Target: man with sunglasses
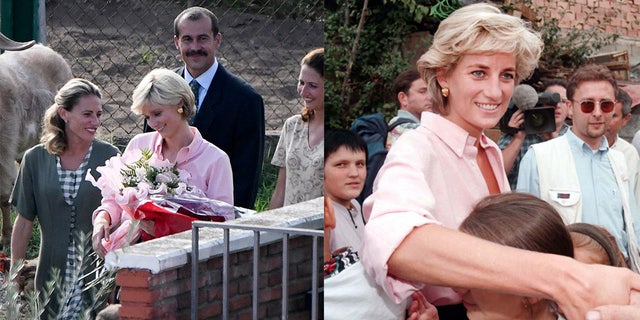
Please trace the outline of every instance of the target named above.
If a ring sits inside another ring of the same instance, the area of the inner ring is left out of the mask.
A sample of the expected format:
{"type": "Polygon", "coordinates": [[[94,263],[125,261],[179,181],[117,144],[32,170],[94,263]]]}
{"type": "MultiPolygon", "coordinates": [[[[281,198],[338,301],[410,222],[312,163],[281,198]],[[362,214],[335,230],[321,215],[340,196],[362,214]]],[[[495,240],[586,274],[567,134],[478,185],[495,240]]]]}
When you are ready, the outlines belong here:
{"type": "Polygon", "coordinates": [[[533,146],[525,155],[520,163],[517,190],[534,194],[551,204],[561,215],[566,223],[584,222],[603,226],[614,235],[626,258],[630,260],[632,269],[637,270],[639,266],[638,243],[636,235],[640,235],[640,219],[625,159],[623,154],[610,148],[604,135],[612,120],[616,102],[617,84],[611,73],[606,67],[598,65],[587,65],[577,69],[569,79],[567,90],[569,112],[573,115],[573,126],[565,135],[533,146]]]}

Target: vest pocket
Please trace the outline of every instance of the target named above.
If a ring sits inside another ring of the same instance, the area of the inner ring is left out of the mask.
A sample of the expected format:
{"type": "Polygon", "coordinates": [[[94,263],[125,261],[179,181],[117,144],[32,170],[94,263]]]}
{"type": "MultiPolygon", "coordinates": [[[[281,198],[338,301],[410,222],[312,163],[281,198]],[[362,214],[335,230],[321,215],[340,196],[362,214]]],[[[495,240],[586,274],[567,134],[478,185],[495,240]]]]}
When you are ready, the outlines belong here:
{"type": "Polygon", "coordinates": [[[581,194],[580,191],[555,189],[551,189],[549,192],[549,196],[550,200],[564,207],[570,207],[575,205],[579,202],[581,194]]]}

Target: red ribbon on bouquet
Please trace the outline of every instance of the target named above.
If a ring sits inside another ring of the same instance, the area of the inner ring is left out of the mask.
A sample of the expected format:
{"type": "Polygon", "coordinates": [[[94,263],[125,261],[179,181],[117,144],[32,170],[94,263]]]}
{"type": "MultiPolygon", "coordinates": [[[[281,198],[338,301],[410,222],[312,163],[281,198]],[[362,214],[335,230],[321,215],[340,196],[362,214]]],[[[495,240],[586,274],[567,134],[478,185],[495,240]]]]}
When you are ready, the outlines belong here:
{"type": "Polygon", "coordinates": [[[181,205],[177,211],[159,205],[153,201],[147,201],[140,205],[137,209],[134,214],[135,219],[154,221],[154,231],[155,235],[150,235],[142,229],[141,240],[145,241],[185,231],[191,229],[191,225],[193,221],[199,220],[219,222],[224,222],[226,218],[219,216],[212,216],[197,214],[181,205]]]}

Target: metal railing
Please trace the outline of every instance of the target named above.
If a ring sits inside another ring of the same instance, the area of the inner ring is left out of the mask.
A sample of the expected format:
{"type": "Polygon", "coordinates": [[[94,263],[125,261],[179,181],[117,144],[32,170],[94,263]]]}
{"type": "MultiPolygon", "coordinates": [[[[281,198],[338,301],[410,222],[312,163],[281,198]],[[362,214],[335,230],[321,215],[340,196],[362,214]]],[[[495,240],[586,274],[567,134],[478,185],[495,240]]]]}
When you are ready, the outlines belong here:
{"type": "Polygon", "coordinates": [[[199,237],[199,228],[223,228],[223,268],[222,281],[223,285],[222,316],[225,320],[229,318],[228,296],[229,276],[229,257],[230,253],[229,238],[230,229],[247,230],[253,231],[253,254],[252,305],[252,319],[258,319],[258,278],[259,270],[258,262],[260,255],[260,236],[262,232],[278,233],[282,234],[282,290],[281,319],[287,319],[288,311],[288,243],[291,235],[300,236],[309,236],[313,238],[312,251],[312,280],[311,319],[316,320],[318,316],[318,261],[319,257],[318,250],[318,237],[324,237],[324,232],[320,230],[315,230],[295,228],[268,227],[212,222],[194,221],[192,225],[192,256],[191,261],[192,265],[191,276],[191,320],[198,319],[198,287],[199,237]]]}

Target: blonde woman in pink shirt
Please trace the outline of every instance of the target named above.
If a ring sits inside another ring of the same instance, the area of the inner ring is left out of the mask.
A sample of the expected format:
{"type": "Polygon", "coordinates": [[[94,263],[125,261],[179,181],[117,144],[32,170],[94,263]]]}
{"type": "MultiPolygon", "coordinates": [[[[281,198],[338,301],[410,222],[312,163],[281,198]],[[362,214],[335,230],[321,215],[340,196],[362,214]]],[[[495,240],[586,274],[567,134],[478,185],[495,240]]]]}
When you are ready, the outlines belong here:
{"type": "MultiPolygon", "coordinates": [[[[153,151],[160,160],[167,160],[191,175],[187,183],[203,191],[207,198],[223,201],[233,205],[233,188],[232,171],[229,159],[225,152],[203,139],[197,128],[189,126],[188,120],[195,114],[195,99],[190,87],[184,79],[176,73],[167,69],[155,69],[148,73],[136,87],[133,94],[133,103],[131,109],[134,113],[144,115],[148,125],[156,131],[137,135],[129,143],[123,154],[123,158],[129,153],[147,148],[153,151]]],[[[102,242],[103,239],[108,241],[111,233],[115,232],[114,228],[131,228],[130,224],[121,224],[130,216],[122,213],[122,209],[113,198],[103,198],[101,206],[94,211],[94,227],[92,239],[94,250],[103,257],[107,252],[102,242]]]]}
{"type": "Polygon", "coordinates": [[[496,125],[506,109],[515,85],[532,73],[542,51],[542,41],[522,20],[502,13],[494,6],[485,3],[469,5],[457,10],[441,23],[430,48],[418,61],[418,68],[428,85],[433,101],[433,113],[423,113],[420,127],[402,136],[394,145],[376,179],[373,194],[365,201],[363,211],[368,219],[362,251],[362,260],[369,275],[396,301],[403,300],[417,290],[422,290],[428,301],[439,309],[440,319],[467,319],[461,298],[451,287],[475,288],[549,299],[558,302],[560,308],[569,319],[583,319],[590,309],[605,304],[629,305],[631,291],[640,290],[640,276],[627,270],[605,266],[583,264],[567,257],[531,252],[499,245],[456,231],[460,224],[468,215],[477,201],[487,195],[510,191],[500,150],[482,131],[496,125]]]}

